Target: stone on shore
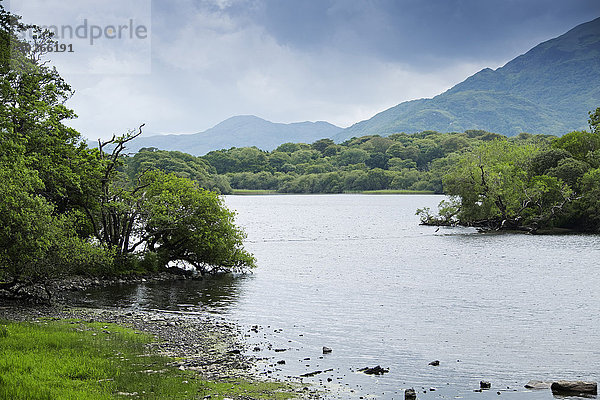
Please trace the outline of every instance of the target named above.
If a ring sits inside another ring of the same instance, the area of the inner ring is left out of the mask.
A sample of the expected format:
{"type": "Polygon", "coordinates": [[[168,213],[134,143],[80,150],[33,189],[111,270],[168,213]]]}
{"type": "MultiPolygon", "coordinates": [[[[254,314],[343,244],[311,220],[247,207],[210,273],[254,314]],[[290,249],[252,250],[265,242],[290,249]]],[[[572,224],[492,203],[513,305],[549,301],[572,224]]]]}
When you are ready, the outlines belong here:
{"type": "Polygon", "coordinates": [[[584,394],[597,394],[597,382],[573,381],[559,380],[561,381],[556,381],[551,384],[551,389],[553,394],[577,394],[575,393],[584,394]]]}
{"type": "Polygon", "coordinates": [[[487,381],[480,381],[480,389],[490,389],[491,387],[491,383],[487,381]]]}
{"type": "Polygon", "coordinates": [[[428,364],[431,366],[438,366],[440,365],[440,361],[439,360],[435,360],[431,362],[428,364]]]}
{"type": "Polygon", "coordinates": [[[324,346],[323,346],[322,350],[323,354],[328,354],[332,352],[332,349],[328,347],[324,346]]]}

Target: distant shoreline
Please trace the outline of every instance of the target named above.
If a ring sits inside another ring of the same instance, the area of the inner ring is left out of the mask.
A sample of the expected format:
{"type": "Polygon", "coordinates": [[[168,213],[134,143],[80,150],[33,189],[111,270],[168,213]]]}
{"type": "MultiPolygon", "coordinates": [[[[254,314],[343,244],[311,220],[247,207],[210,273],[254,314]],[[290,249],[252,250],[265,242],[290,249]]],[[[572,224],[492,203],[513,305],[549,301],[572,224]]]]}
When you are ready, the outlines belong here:
{"type": "Polygon", "coordinates": [[[438,194],[433,191],[402,190],[378,190],[356,191],[348,191],[340,193],[298,193],[278,192],[274,190],[263,190],[241,189],[233,189],[233,193],[230,195],[299,195],[297,194],[306,195],[341,194],[352,194],[385,195],[433,195],[438,194]]]}

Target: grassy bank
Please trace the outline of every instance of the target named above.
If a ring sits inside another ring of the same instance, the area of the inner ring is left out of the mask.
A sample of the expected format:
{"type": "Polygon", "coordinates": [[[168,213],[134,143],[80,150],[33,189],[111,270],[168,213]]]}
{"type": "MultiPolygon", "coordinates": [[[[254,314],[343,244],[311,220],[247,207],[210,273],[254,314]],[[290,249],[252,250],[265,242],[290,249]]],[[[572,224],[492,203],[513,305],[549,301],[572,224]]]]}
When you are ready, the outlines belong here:
{"type": "Polygon", "coordinates": [[[147,344],[154,340],[152,336],[113,324],[86,322],[80,320],[62,321],[47,320],[40,322],[0,322],[0,399],[100,399],[123,398],[154,399],[203,399],[209,395],[211,400],[227,398],[287,399],[294,397],[294,386],[282,383],[252,382],[236,380],[216,382],[203,380],[193,371],[179,369],[171,364],[174,359],[156,354],[148,350],[147,344]]]}

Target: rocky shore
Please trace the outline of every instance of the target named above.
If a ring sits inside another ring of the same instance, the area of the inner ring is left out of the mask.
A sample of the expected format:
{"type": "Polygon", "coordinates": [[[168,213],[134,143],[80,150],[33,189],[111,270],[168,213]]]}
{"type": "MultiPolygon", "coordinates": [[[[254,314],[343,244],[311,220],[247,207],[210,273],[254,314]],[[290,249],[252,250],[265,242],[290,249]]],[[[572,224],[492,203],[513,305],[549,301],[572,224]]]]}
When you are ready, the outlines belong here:
{"type": "Polygon", "coordinates": [[[76,319],[92,322],[115,323],[153,336],[157,339],[149,345],[151,350],[156,350],[158,353],[176,358],[173,364],[175,367],[197,371],[204,378],[214,380],[237,378],[254,379],[258,378],[251,371],[252,361],[243,355],[244,346],[239,329],[235,324],[206,315],[182,314],[173,312],[157,311],[134,311],[114,309],[96,309],[74,308],[62,305],[40,306],[6,304],[0,306],[0,319],[15,321],[40,321],[48,319],[61,320],[76,319]]]}

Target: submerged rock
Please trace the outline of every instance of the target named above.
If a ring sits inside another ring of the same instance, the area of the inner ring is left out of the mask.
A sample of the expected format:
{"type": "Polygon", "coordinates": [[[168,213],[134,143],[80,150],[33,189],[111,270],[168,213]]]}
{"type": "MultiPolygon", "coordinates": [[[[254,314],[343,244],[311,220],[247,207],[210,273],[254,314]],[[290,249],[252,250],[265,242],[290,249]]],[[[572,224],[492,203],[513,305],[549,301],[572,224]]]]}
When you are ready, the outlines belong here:
{"type": "Polygon", "coordinates": [[[362,368],[357,371],[362,372],[371,375],[381,375],[385,373],[389,372],[389,369],[383,368],[381,366],[377,365],[376,367],[368,367],[362,368]]]}
{"type": "Polygon", "coordinates": [[[416,400],[417,396],[416,395],[416,391],[412,388],[405,390],[405,400],[416,400]]]}
{"type": "Polygon", "coordinates": [[[556,381],[551,384],[551,389],[553,394],[597,394],[597,382],[573,381],[559,380],[561,381],[556,381]]]}
{"type": "Polygon", "coordinates": [[[332,352],[332,349],[328,347],[324,346],[323,346],[322,350],[323,354],[328,354],[332,352]]]}
{"type": "Polygon", "coordinates": [[[491,383],[487,381],[480,381],[480,388],[483,389],[490,389],[491,387],[491,383]]]}
{"type": "Polygon", "coordinates": [[[539,390],[544,389],[548,389],[552,386],[552,382],[543,381],[535,380],[531,380],[526,384],[524,386],[525,388],[539,390]]]}
{"type": "Polygon", "coordinates": [[[440,365],[440,361],[439,360],[435,360],[431,362],[428,364],[431,366],[438,366],[440,365]]]}

